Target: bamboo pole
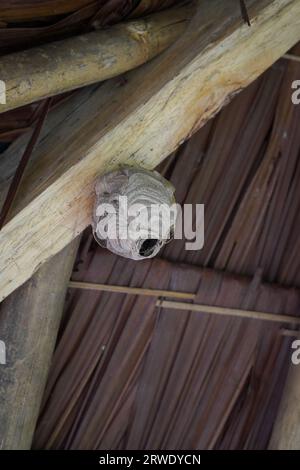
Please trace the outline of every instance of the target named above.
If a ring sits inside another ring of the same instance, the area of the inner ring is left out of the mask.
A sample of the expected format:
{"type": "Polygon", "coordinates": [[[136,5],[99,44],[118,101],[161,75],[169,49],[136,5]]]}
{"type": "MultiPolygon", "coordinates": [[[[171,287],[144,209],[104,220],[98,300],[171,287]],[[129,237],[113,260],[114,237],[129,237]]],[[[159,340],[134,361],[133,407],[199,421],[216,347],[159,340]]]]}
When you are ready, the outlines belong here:
{"type": "MultiPolygon", "coordinates": [[[[283,323],[289,323],[300,324],[300,318],[293,316],[241,309],[207,305],[203,304],[193,304],[185,302],[174,302],[174,301],[158,299],[156,303],[156,307],[161,308],[167,308],[180,310],[191,311],[207,314],[231,316],[283,323]]],[[[117,293],[132,295],[175,298],[185,300],[196,300],[196,294],[185,292],[166,290],[143,288],[93,283],[77,281],[69,281],[69,288],[117,293]]],[[[296,336],[300,333],[294,330],[282,329],[281,334],[285,336],[296,336]]]]}
{"type": "Polygon", "coordinates": [[[246,318],[267,321],[283,323],[292,323],[298,325],[300,324],[300,317],[278,314],[240,309],[223,307],[213,306],[201,304],[189,304],[184,302],[180,302],[165,300],[158,300],[156,304],[157,307],[164,308],[180,310],[186,310],[196,312],[200,312],[204,314],[208,314],[246,318]]]}
{"type": "Polygon", "coordinates": [[[0,306],[0,339],[4,342],[6,350],[6,364],[0,364],[0,450],[17,450],[30,448],[49,368],[62,313],[66,291],[78,246],[78,241],[76,238],[71,244],[47,263],[26,283],[5,300],[0,306]]]}
{"type": "Polygon", "coordinates": [[[195,299],[196,295],[192,293],[183,292],[179,292],[164,290],[156,289],[142,288],[123,286],[102,284],[98,284],[85,282],[75,281],[69,281],[69,287],[78,289],[100,291],[104,291],[114,293],[122,293],[127,294],[148,296],[159,297],[169,297],[181,299],[191,300],[195,299]]]}
{"type": "Polygon", "coordinates": [[[0,57],[0,77],[6,87],[6,104],[0,104],[0,113],[38,100],[65,92],[119,75],[148,61],[172,44],[183,32],[191,15],[191,9],[188,5],[152,15],[144,19],[119,24],[107,29],[59,41],[53,43],[0,57]]]}
{"type": "Polygon", "coordinates": [[[283,57],[285,59],[294,61],[299,62],[300,62],[300,56],[299,56],[292,54],[284,54],[283,57]]]}

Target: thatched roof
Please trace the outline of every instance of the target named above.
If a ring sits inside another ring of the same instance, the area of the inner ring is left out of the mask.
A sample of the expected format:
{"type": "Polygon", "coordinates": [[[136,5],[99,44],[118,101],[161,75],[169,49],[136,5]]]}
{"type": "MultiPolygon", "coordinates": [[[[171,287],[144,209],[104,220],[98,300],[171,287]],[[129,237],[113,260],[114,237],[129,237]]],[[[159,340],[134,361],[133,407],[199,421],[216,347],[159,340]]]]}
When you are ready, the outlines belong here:
{"type": "MultiPolygon", "coordinates": [[[[35,437],[35,448],[90,449],[197,449],[201,448],[234,449],[266,449],[276,415],[289,362],[290,339],[281,336],[281,325],[243,319],[216,317],[156,307],[156,299],[100,292],[71,290],[69,296],[35,437]]],[[[299,65],[280,62],[249,87],[163,164],[160,170],[175,184],[178,202],[205,203],[206,222],[205,247],[199,252],[186,252],[182,241],[175,241],[168,245],[162,254],[163,260],[146,261],[139,264],[118,258],[95,246],[89,232],[83,241],[73,279],[89,282],[147,287],[196,293],[199,303],[297,314],[299,307],[299,291],[275,286],[266,291],[260,280],[299,287],[299,237],[300,221],[299,164],[300,140],[298,130],[300,108],[289,106],[290,92],[289,85],[299,72],[299,65]],[[214,270],[236,273],[233,277],[214,270]],[[211,267],[213,271],[204,271],[202,266],[211,267]],[[289,144],[285,143],[285,134],[289,135],[289,144]]]]}
{"type": "MultiPolygon", "coordinates": [[[[70,289],[34,440],[34,448],[71,449],[201,449],[261,449],[267,447],[276,416],[289,363],[290,338],[283,336],[281,324],[229,317],[215,317],[193,312],[158,308],[156,298],[70,289]]],[[[181,203],[204,203],[206,208],[205,247],[200,252],[186,252],[181,241],[173,241],[161,254],[161,258],[136,264],[109,254],[95,244],[89,229],[84,235],[72,276],[72,280],[138,287],[147,287],[189,292],[198,303],[293,315],[299,312],[299,293],[300,165],[299,107],[291,106],[290,83],[299,78],[300,64],[280,61],[244,91],[161,165],[160,171],[175,184],[177,201],[181,203]]],[[[132,16],[138,16],[175,4],[177,0],[115,0],[33,1],[15,0],[2,2],[0,21],[0,53],[7,53],[111,24],[132,16]]],[[[0,115],[0,143],[4,148],[35,124],[40,111],[39,102],[0,115]]],[[[52,99],[52,107],[69,98],[66,94],[52,99]]],[[[247,12],[242,7],[243,16],[247,21],[247,12]]]]}

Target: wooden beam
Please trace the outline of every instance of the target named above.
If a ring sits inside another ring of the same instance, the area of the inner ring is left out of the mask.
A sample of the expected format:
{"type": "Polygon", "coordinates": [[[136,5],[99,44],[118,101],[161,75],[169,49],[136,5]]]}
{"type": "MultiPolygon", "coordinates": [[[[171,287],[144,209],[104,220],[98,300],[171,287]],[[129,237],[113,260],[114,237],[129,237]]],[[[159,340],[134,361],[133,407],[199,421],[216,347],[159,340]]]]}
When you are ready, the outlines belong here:
{"type": "Polygon", "coordinates": [[[78,240],[74,240],[71,244],[45,264],[28,282],[5,300],[0,307],[0,337],[6,347],[6,364],[0,366],[0,450],[17,450],[30,448],[42,398],[58,330],[69,280],[78,246],[78,240]]]}
{"type": "MultiPolygon", "coordinates": [[[[10,220],[0,232],[0,299],[4,298],[31,276],[40,265],[64,247],[90,223],[95,179],[101,173],[125,163],[153,168],[209,119],[239,91],[251,82],[296,43],[300,38],[300,2],[296,0],[254,0],[247,2],[251,23],[251,29],[242,21],[237,0],[199,0],[197,12],[188,30],[176,44],[149,63],[129,73],[123,86],[116,80],[107,82],[96,89],[92,88],[81,92],[50,117],[39,144],[35,150],[31,164],[25,176],[10,220]]],[[[7,188],[14,163],[20,156],[20,147],[24,145],[24,138],[12,146],[0,161],[0,174],[3,179],[2,189],[7,188]]]]}
{"type": "Polygon", "coordinates": [[[152,15],[144,19],[119,24],[107,29],[55,42],[16,53],[0,57],[0,76],[6,87],[6,104],[0,104],[0,113],[55,95],[119,75],[146,62],[161,52],[178,38],[183,32],[191,17],[192,9],[188,5],[181,8],[176,8],[152,15]]]}

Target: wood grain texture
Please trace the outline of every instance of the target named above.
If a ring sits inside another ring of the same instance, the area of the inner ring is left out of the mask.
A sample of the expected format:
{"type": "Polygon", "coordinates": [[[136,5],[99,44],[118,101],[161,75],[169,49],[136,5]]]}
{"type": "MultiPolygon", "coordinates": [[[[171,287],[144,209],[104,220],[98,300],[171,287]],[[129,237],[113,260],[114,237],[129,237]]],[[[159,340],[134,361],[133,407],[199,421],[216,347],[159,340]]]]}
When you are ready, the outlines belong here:
{"type": "Polygon", "coordinates": [[[6,104],[0,104],[0,113],[58,94],[119,75],[138,66],[154,57],[175,41],[183,32],[189,21],[192,11],[190,6],[154,14],[142,20],[137,20],[119,24],[105,30],[97,31],[8,55],[0,57],[0,76],[6,86],[6,104]]]}
{"type": "MultiPolygon", "coordinates": [[[[68,103],[50,118],[26,175],[10,221],[3,228],[0,234],[0,299],[4,298],[31,276],[40,265],[64,247],[90,223],[95,179],[101,173],[125,163],[153,168],[207,121],[239,91],[250,83],[300,39],[300,2],[296,0],[252,0],[248,5],[252,23],[251,29],[243,23],[236,1],[205,0],[197,2],[199,9],[186,34],[173,46],[148,64],[128,74],[127,81],[122,87],[118,81],[107,82],[101,87],[85,90],[68,103]]],[[[3,192],[9,181],[14,163],[20,153],[19,146],[25,145],[23,138],[20,144],[13,145],[2,160],[0,172],[3,178],[3,192]]]]}
{"type": "Polygon", "coordinates": [[[47,263],[23,286],[3,302],[0,307],[0,337],[6,343],[7,365],[1,365],[0,384],[0,450],[9,450],[29,449],[36,423],[53,351],[59,326],[69,279],[78,247],[78,240],[74,240],[71,244],[47,263]]]}

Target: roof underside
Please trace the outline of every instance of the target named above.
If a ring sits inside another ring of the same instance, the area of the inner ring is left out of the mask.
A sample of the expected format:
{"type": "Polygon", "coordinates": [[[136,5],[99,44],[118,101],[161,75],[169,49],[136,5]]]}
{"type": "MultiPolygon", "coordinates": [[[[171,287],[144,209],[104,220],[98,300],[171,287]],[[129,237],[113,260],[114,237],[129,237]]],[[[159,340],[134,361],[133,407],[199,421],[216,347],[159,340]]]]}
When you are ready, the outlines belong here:
{"type": "MultiPolygon", "coordinates": [[[[34,441],[34,448],[91,449],[129,449],[266,448],[276,415],[289,363],[290,339],[281,335],[281,325],[237,318],[209,316],[194,312],[156,308],[156,298],[88,291],[70,290],[67,301],[34,441]]],[[[299,125],[300,107],[291,104],[291,82],[299,78],[300,65],[281,60],[242,93],[162,164],[159,170],[174,183],[178,203],[205,203],[205,246],[200,252],[189,252],[184,249],[184,241],[175,240],[161,252],[161,258],[138,263],[118,258],[95,245],[89,230],[84,234],[72,279],[92,282],[164,289],[195,293],[197,303],[297,315],[300,305],[298,290],[283,287],[300,285],[299,255],[300,207],[299,125]],[[280,285],[270,287],[260,284],[262,280],[280,285]]],[[[63,11],[53,11],[53,2],[16,0],[2,3],[1,9],[7,4],[6,16],[1,19],[0,52],[13,51],[91,29],[94,22],[104,25],[116,22],[131,14],[140,15],[177,2],[119,0],[58,2],[63,11]]],[[[0,142],[4,147],[29,128],[36,116],[38,104],[34,104],[0,115],[0,142]]],[[[56,98],[51,104],[56,106],[61,98],[56,98]]],[[[299,46],[294,52],[300,54],[299,46]]]]}
{"type": "MultiPolygon", "coordinates": [[[[155,308],[156,299],[120,294],[71,290],[69,296],[35,438],[35,448],[129,448],[157,449],[212,448],[266,448],[277,410],[289,362],[288,354],[290,339],[280,336],[280,325],[245,319],[212,317],[203,314],[155,308]]],[[[197,253],[184,250],[184,241],[175,240],[164,249],[162,257],[169,262],[153,261],[133,262],[115,257],[94,244],[89,232],[84,236],[73,280],[165,289],[197,293],[196,301],[200,303],[296,315],[299,310],[299,292],[278,287],[265,291],[260,282],[261,277],[268,282],[299,286],[299,236],[300,220],[299,165],[300,135],[298,131],[300,108],[290,104],[290,83],[299,75],[299,65],[280,61],[241,94],[163,164],[160,169],[174,184],[179,203],[205,203],[205,248],[197,253]],[[248,276],[248,280],[222,275],[216,269],[248,276]],[[214,271],[203,271],[202,267],[211,267],[214,271]]]]}

